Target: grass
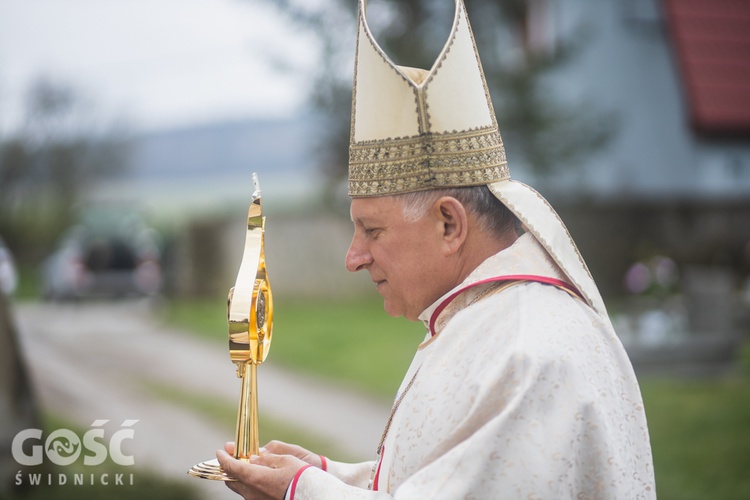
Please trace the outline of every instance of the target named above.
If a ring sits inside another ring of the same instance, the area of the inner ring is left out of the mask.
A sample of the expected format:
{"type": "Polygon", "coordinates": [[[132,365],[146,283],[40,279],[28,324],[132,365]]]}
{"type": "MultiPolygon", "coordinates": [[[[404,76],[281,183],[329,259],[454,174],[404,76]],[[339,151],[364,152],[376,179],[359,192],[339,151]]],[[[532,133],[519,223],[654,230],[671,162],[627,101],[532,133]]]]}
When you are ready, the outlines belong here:
{"type": "MultiPolygon", "coordinates": [[[[425,332],[424,325],[386,316],[381,298],[361,299],[344,301],[302,300],[275,300],[273,339],[267,361],[298,371],[314,374],[356,387],[376,397],[391,400],[425,332]]],[[[227,342],[224,303],[218,299],[213,301],[199,300],[173,302],[167,307],[166,316],[173,323],[190,329],[199,335],[223,343],[227,342]]]]}
{"type": "MultiPolygon", "coordinates": [[[[662,499],[691,500],[720,498],[726,500],[750,498],[750,347],[744,353],[744,364],[732,376],[703,379],[685,379],[642,377],[640,381],[650,428],[658,497],[662,499]]],[[[380,300],[332,302],[276,300],[273,343],[269,360],[296,370],[347,382],[377,397],[391,398],[424,332],[423,326],[385,316],[380,300]]],[[[226,342],[226,322],[221,300],[211,302],[175,303],[169,306],[168,318],[218,342],[226,342]]]]}
{"type": "Polygon", "coordinates": [[[657,491],[659,499],[699,500],[713,498],[729,500],[750,498],[750,376],[745,371],[732,377],[708,380],[644,379],[641,384],[652,443],[657,491]]]}
{"type": "MultiPolygon", "coordinates": [[[[228,403],[224,400],[183,390],[177,387],[150,382],[146,383],[148,390],[164,401],[168,401],[191,410],[211,421],[217,429],[226,433],[227,441],[234,439],[237,413],[237,405],[228,403]]],[[[329,456],[342,457],[342,452],[331,445],[329,442],[311,437],[309,433],[290,424],[279,420],[266,418],[262,412],[259,415],[259,434],[261,445],[266,441],[266,436],[283,441],[297,444],[306,448],[315,450],[324,455],[329,456]]]]}

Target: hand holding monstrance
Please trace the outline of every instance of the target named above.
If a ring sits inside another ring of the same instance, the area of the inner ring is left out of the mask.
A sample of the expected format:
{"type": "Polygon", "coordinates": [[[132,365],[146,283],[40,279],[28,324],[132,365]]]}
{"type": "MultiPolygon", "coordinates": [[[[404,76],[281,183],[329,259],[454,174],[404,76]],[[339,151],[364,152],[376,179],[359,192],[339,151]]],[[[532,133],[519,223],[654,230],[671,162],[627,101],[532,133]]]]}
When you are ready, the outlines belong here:
{"type": "MultiPolygon", "coordinates": [[[[237,365],[237,374],[242,380],[235,439],[235,458],[247,461],[251,455],[259,455],[257,396],[257,366],[264,361],[268,353],[272,336],[273,308],[272,295],[266,272],[264,249],[264,218],[262,214],[261,196],[257,175],[253,174],[254,192],[248,213],[246,237],[243,256],[235,284],[229,293],[227,308],[230,358],[237,365]]],[[[234,481],[220,467],[216,460],[210,460],[196,465],[187,472],[191,475],[208,479],[234,481]]]]}

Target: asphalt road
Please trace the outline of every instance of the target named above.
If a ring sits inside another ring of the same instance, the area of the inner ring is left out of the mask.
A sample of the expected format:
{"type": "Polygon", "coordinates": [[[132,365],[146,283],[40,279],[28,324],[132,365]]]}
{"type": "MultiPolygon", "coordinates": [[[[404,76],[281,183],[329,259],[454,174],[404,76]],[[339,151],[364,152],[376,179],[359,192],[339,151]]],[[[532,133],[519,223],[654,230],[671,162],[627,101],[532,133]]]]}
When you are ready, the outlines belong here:
{"type": "MultiPolygon", "coordinates": [[[[108,432],[115,432],[125,420],[137,420],[129,449],[138,469],[149,469],[174,479],[183,480],[203,491],[206,498],[238,498],[221,484],[187,477],[186,471],[194,464],[214,457],[215,450],[234,437],[216,429],[215,424],[186,406],[163,400],[152,387],[173,387],[182,392],[213,395],[236,407],[240,385],[226,349],[219,343],[211,343],[165,326],[153,315],[146,302],[98,302],[83,304],[28,303],[17,305],[16,314],[22,344],[40,405],[46,410],[87,430],[96,420],[108,420],[108,432]]],[[[268,361],[259,368],[259,404],[261,414],[308,430],[319,439],[327,440],[349,457],[365,460],[371,458],[389,411],[387,406],[312,378],[282,371],[268,361]]]]}

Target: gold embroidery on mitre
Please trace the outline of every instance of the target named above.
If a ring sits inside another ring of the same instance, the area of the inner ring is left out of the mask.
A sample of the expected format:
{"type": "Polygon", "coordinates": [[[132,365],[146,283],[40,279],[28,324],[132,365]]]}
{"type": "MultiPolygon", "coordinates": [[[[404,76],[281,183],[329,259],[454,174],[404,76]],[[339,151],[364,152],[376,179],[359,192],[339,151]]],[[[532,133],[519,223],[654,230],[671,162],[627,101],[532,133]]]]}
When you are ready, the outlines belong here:
{"type": "Polygon", "coordinates": [[[362,29],[358,30],[355,66],[351,137],[349,156],[349,196],[355,197],[382,196],[437,188],[485,185],[510,178],[505,152],[485,78],[463,2],[456,0],[457,11],[451,35],[433,69],[429,71],[395,65],[377,45],[367,27],[364,12],[364,2],[360,0],[359,23],[362,29]],[[419,135],[355,141],[357,125],[355,117],[359,72],[360,34],[365,36],[366,42],[376,55],[411,86],[414,94],[419,135]],[[460,131],[433,131],[429,109],[430,100],[427,95],[431,82],[439,73],[454,44],[459,29],[467,30],[471,45],[475,66],[478,71],[491,123],[460,131]]]}
{"type": "Polygon", "coordinates": [[[379,196],[445,187],[483,185],[510,178],[501,137],[495,128],[488,128],[463,132],[422,134],[418,137],[361,142],[350,145],[349,194],[353,197],[379,196]]]}

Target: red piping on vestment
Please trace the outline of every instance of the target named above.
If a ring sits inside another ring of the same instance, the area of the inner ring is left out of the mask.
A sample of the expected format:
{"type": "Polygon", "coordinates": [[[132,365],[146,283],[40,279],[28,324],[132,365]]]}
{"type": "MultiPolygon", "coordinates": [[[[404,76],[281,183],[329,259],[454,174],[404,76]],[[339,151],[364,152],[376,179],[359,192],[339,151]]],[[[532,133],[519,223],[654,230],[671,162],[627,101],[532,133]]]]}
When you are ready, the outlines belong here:
{"type": "Polygon", "coordinates": [[[449,296],[435,309],[431,316],[429,323],[429,329],[431,337],[436,335],[434,327],[438,317],[449,304],[459,295],[465,291],[476,286],[489,283],[507,281],[524,281],[537,282],[551,285],[568,290],[573,293],[586,302],[582,294],[573,286],[561,280],[544,276],[532,275],[506,275],[486,279],[478,281],[460,289],[449,296]]]}
{"type": "Polygon", "coordinates": [[[294,500],[297,484],[303,472],[309,468],[314,466],[310,465],[312,464],[307,464],[299,469],[296,473],[292,481],[290,489],[290,500],[294,500]]]}
{"type": "Polygon", "coordinates": [[[379,476],[382,464],[382,462],[384,455],[385,447],[384,445],[381,449],[380,454],[378,458],[378,463],[375,476],[374,477],[373,482],[372,491],[378,491],[378,484],[379,476]]]}

